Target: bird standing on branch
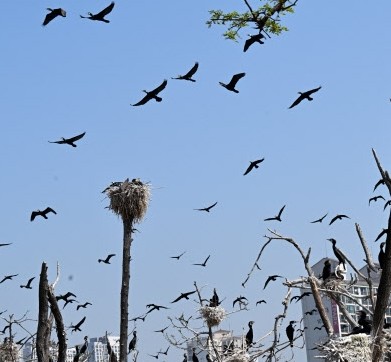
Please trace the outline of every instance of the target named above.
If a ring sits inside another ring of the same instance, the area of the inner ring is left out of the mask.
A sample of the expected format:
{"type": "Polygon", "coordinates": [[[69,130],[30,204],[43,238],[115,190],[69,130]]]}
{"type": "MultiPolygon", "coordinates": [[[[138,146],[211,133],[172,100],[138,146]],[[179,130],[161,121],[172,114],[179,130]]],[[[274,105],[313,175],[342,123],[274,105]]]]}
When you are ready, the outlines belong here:
{"type": "Polygon", "coordinates": [[[295,321],[290,321],[290,323],[286,328],[286,334],[290,343],[290,347],[293,347],[294,330],[294,328],[293,324],[297,322],[295,321]]]}

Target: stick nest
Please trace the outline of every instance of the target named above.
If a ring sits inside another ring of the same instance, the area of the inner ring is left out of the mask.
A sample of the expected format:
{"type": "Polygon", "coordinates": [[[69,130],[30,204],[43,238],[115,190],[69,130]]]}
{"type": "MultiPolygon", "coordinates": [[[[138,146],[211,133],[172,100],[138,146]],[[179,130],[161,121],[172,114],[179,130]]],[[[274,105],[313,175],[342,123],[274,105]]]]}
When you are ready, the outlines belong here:
{"type": "Polygon", "coordinates": [[[223,359],[223,362],[249,362],[249,355],[242,352],[240,352],[229,356],[228,357],[223,359]]]}
{"type": "Polygon", "coordinates": [[[143,219],[147,210],[150,199],[150,183],[143,183],[138,179],[134,179],[130,182],[127,178],[124,182],[115,182],[105,189],[105,193],[109,197],[110,201],[109,209],[119,216],[121,216],[123,220],[126,220],[138,223],[143,219]]]}
{"type": "Polygon", "coordinates": [[[226,315],[225,309],[219,306],[216,307],[202,306],[199,311],[202,317],[205,321],[209,328],[210,327],[216,326],[218,325],[225,319],[226,315]]]}

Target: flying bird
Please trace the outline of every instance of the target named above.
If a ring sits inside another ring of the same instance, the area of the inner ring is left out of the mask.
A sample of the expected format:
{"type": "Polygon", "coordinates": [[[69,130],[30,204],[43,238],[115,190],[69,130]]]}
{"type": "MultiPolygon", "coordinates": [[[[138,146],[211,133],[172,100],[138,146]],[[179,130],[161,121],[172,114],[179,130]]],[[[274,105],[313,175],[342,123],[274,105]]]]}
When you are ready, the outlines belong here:
{"type": "Polygon", "coordinates": [[[244,304],[245,304],[247,303],[243,301],[248,301],[248,299],[247,298],[243,296],[240,296],[236,298],[233,302],[233,308],[238,301],[239,303],[239,305],[244,304]]]}
{"type": "Polygon", "coordinates": [[[368,205],[370,205],[371,201],[374,201],[375,202],[379,199],[383,199],[385,202],[385,198],[381,195],[376,196],[372,197],[369,199],[369,201],[368,205]]]}
{"type": "Polygon", "coordinates": [[[217,205],[217,202],[214,203],[214,204],[204,208],[198,209],[193,209],[199,211],[203,211],[210,212],[211,209],[217,205]]]}
{"type": "Polygon", "coordinates": [[[322,86],[318,86],[320,87],[304,92],[298,92],[300,95],[292,104],[289,108],[290,109],[298,105],[302,100],[306,99],[310,101],[311,101],[314,99],[310,96],[314,93],[320,90],[322,86]]]}
{"type": "Polygon", "coordinates": [[[157,310],[159,311],[161,309],[169,309],[169,308],[164,306],[153,304],[149,304],[145,306],[148,308],[150,308],[146,314],[148,314],[152,312],[153,310],[157,310]]]}
{"type": "Polygon", "coordinates": [[[29,279],[26,285],[20,285],[20,288],[32,289],[31,285],[32,281],[36,278],[34,277],[33,277],[29,279]]]}
{"type": "Polygon", "coordinates": [[[170,78],[172,79],[187,80],[192,82],[196,82],[196,80],[192,79],[192,77],[196,72],[198,69],[198,67],[199,65],[197,61],[194,66],[184,75],[178,75],[178,77],[174,78],[170,78]]]}
{"type": "Polygon", "coordinates": [[[264,45],[264,41],[261,40],[265,38],[264,35],[261,33],[257,33],[259,34],[252,35],[248,34],[249,38],[250,39],[247,39],[244,45],[243,53],[244,52],[246,52],[252,44],[256,43],[257,42],[262,45],[263,43],[264,45]]]}
{"type": "Polygon", "coordinates": [[[295,321],[290,321],[290,323],[286,328],[286,334],[290,343],[290,347],[293,347],[294,330],[294,328],[293,324],[297,322],[295,321]]]}
{"type": "Polygon", "coordinates": [[[79,310],[81,308],[86,308],[88,304],[89,305],[92,305],[92,303],[88,302],[83,303],[85,304],[79,304],[76,309],[77,310],[79,310]]]}
{"type": "Polygon", "coordinates": [[[281,216],[284,209],[286,205],[284,205],[280,210],[278,214],[277,216],[276,214],[276,216],[264,219],[264,221],[267,221],[276,220],[281,222],[281,216]]]}
{"type": "Polygon", "coordinates": [[[336,220],[342,220],[344,218],[349,218],[349,219],[351,218],[346,215],[340,214],[337,215],[333,218],[331,220],[329,224],[329,225],[333,224],[336,220]]]}
{"type": "Polygon", "coordinates": [[[57,301],[62,300],[66,301],[72,296],[76,298],[76,295],[70,292],[65,293],[67,294],[56,296],[56,299],[57,301]]]}
{"type": "Polygon", "coordinates": [[[169,348],[171,347],[169,345],[166,350],[163,352],[164,351],[159,351],[158,354],[163,354],[167,356],[169,348]]]}
{"type": "Polygon", "coordinates": [[[328,239],[327,240],[332,242],[333,246],[333,251],[335,255],[339,262],[339,264],[343,264],[344,269],[346,270],[345,259],[342,254],[340,250],[336,247],[336,240],[332,238],[328,239]]]}
{"type": "Polygon", "coordinates": [[[150,356],[156,359],[160,358],[159,357],[159,354],[154,355],[148,354],[150,356]]]}
{"type": "Polygon", "coordinates": [[[378,256],[378,261],[381,269],[383,270],[383,269],[385,265],[386,258],[385,257],[385,253],[383,249],[386,243],[384,242],[383,241],[380,245],[380,250],[378,256]]]}
{"type": "Polygon", "coordinates": [[[234,75],[233,74],[232,78],[228,84],[222,83],[224,82],[219,82],[219,84],[228,90],[237,93],[239,93],[239,91],[235,89],[235,87],[238,81],[246,75],[246,73],[239,73],[234,75]]]}
{"type": "Polygon", "coordinates": [[[256,304],[256,305],[264,303],[266,304],[267,302],[266,301],[262,299],[262,300],[257,301],[256,304]]]}
{"type": "Polygon", "coordinates": [[[308,296],[312,294],[311,292],[305,292],[301,295],[293,296],[290,301],[290,303],[294,300],[296,300],[296,303],[302,299],[303,297],[308,296]]]}
{"type": "Polygon", "coordinates": [[[75,299],[67,299],[64,304],[63,306],[63,310],[65,308],[67,304],[71,303],[72,304],[74,302],[79,302],[75,299]]]}
{"type": "Polygon", "coordinates": [[[253,327],[254,321],[249,321],[248,324],[249,329],[245,337],[246,345],[248,350],[252,345],[253,343],[253,327]]]}
{"type": "Polygon", "coordinates": [[[210,255],[208,255],[208,256],[203,263],[195,263],[192,265],[197,265],[199,266],[206,267],[206,264],[210,257],[210,255]]]}
{"type": "Polygon", "coordinates": [[[385,183],[384,179],[380,179],[375,185],[373,191],[374,192],[377,188],[378,186],[382,185],[386,184],[385,183]]]}
{"type": "Polygon", "coordinates": [[[99,264],[100,263],[102,262],[106,264],[111,264],[110,261],[110,259],[116,255],[117,254],[110,254],[105,258],[107,259],[98,259],[99,264]]]}
{"type": "Polygon", "coordinates": [[[264,161],[264,158],[261,159],[253,161],[250,161],[250,164],[243,175],[247,175],[249,173],[254,169],[252,168],[259,168],[258,164],[264,161]]]}
{"type": "Polygon", "coordinates": [[[31,214],[30,221],[33,221],[37,216],[41,216],[45,219],[48,219],[47,214],[51,212],[55,214],[57,214],[56,211],[49,207],[48,207],[42,211],[41,210],[33,211],[31,214]]]}
{"type": "Polygon", "coordinates": [[[84,317],[75,325],[71,325],[70,328],[72,328],[72,332],[81,331],[80,326],[81,328],[81,326],[85,321],[86,317],[84,317]]]}
{"type": "Polygon", "coordinates": [[[83,132],[83,133],[73,137],[67,139],[63,137],[58,141],[47,141],[50,143],[63,144],[67,144],[73,147],[77,147],[78,146],[74,143],[82,138],[83,138],[86,133],[87,132],[83,132]]]}
{"type": "Polygon", "coordinates": [[[192,291],[192,292],[183,293],[182,292],[180,296],[170,303],[175,303],[184,298],[188,300],[190,295],[194,294],[195,292],[196,294],[196,291],[192,291]]]}
{"type": "Polygon", "coordinates": [[[379,240],[382,236],[387,235],[388,231],[388,229],[384,229],[384,227],[381,232],[380,232],[375,240],[375,242],[379,240]]]}
{"type": "Polygon", "coordinates": [[[66,17],[66,12],[64,9],[60,8],[55,9],[49,8],[46,9],[50,12],[45,16],[45,17],[44,21],[42,25],[45,26],[58,16],[66,17]]]}
{"type": "Polygon", "coordinates": [[[145,90],[142,91],[146,93],[146,94],[140,101],[135,104],[132,105],[134,106],[138,106],[143,105],[152,99],[154,99],[158,102],[162,102],[162,98],[157,95],[165,88],[167,84],[167,80],[164,80],[158,87],[149,92],[145,90]]]}
{"type": "Polygon", "coordinates": [[[383,211],[388,207],[386,206],[390,206],[391,204],[391,199],[389,200],[384,204],[383,211]]]}
{"type": "Polygon", "coordinates": [[[310,311],[308,311],[303,314],[307,315],[311,315],[317,311],[317,309],[313,309],[310,311]]]}
{"type": "Polygon", "coordinates": [[[4,276],[4,277],[0,282],[0,284],[7,280],[12,280],[13,277],[18,276],[18,274],[14,275],[8,275],[4,276]]]}
{"type": "Polygon", "coordinates": [[[165,327],[159,330],[155,330],[154,332],[159,333],[165,333],[163,332],[169,328],[169,326],[168,326],[166,327],[165,327]]]}
{"type": "Polygon", "coordinates": [[[133,331],[133,337],[129,343],[128,348],[128,355],[131,351],[135,350],[137,342],[137,335],[136,331],[133,331]]]}
{"type": "Polygon", "coordinates": [[[169,258],[171,258],[179,260],[186,252],[185,250],[184,252],[177,256],[172,256],[169,258]]]}
{"type": "Polygon", "coordinates": [[[329,214],[327,212],[325,215],[318,219],[313,221],[310,222],[312,223],[322,223],[323,219],[329,214]]]}
{"type": "Polygon", "coordinates": [[[282,276],[276,275],[272,275],[268,277],[264,285],[264,288],[262,289],[265,289],[269,282],[272,281],[276,281],[277,278],[283,278],[282,276]]]}
{"type": "Polygon", "coordinates": [[[103,18],[107,15],[113,10],[115,3],[113,2],[111,2],[111,4],[97,14],[93,14],[90,12],[89,11],[88,16],[84,16],[80,15],[81,18],[85,18],[96,21],[101,21],[107,23],[111,22],[110,21],[103,18]]]}

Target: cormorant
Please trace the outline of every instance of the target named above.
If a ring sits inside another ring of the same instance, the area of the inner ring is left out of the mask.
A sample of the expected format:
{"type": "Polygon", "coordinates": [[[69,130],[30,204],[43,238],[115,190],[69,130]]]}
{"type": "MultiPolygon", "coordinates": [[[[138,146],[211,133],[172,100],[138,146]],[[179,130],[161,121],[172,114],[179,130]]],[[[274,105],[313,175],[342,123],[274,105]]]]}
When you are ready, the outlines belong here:
{"type": "Polygon", "coordinates": [[[243,175],[246,175],[251,172],[253,168],[259,168],[258,164],[264,161],[264,158],[261,159],[253,161],[250,161],[250,164],[243,175]]]}
{"type": "Polygon", "coordinates": [[[369,199],[369,204],[368,202],[369,206],[372,200],[373,201],[375,202],[379,199],[383,199],[385,202],[385,198],[381,195],[376,196],[372,197],[369,199]]]}
{"type": "Polygon", "coordinates": [[[383,248],[386,243],[384,242],[383,241],[380,245],[380,250],[378,255],[378,259],[380,267],[380,269],[382,269],[384,268],[385,260],[385,253],[383,249],[383,248]]]}
{"type": "Polygon", "coordinates": [[[217,202],[214,203],[214,204],[204,208],[198,209],[193,209],[199,211],[203,211],[210,212],[211,209],[217,205],[217,202]]]}
{"type": "Polygon", "coordinates": [[[350,217],[346,215],[342,214],[339,214],[337,215],[333,218],[331,220],[329,224],[329,225],[333,224],[336,220],[342,220],[342,218],[349,218],[350,220],[350,217]]]}
{"type": "Polygon", "coordinates": [[[265,38],[263,34],[261,33],[257,33],[259,34],[252,35],[248,34],[248,35],[250,38],[246,40],[243,51],[246,52],[249,48],[250,46],[256,42],[257,42],[261,45],[265,43],[261,40],[265,38]]]}
{"type": "Polygon", "coordinates": [[[115,3],[113,2],[111,2],[111,4],[97,14],[93,14],[90,12],[87,14],[90,16],[84,16],[80,15],[81,18],[86,18],[91,20],[100,21],[107,23],[111,22],[110,21],[103,18],[107,15],[113,10],[115,3]]]}
{"type": "Polygon", "coordinates": [[[107,259],[98,259],[98,260],[99,263],[104,262],[102,263],[110,264],[110,259],[116,255],[117,254],[110,254],[105,258],[107,259]]]}
{"type": "Polygon", "coordinates": [[[264,221],[267,221],[276,220],[281,222],[281,217],[283,210],[284,210],[286,205],[284,205],[280,210],[278,214],[277,216],[276,214],[276,216],[264,219],[264,221]]]}
{"type": "Polygon", "coordinates": [[[290,347],[293,347],[294,330],[294,328],[293,324],[297,322],[293,321],[290,321],[290,323],[286,328],[286,334],[290,342],[290,347]]]}
{"type": "Polygon", "coordinates": [[[87,132],[83,132],[83,133],[73,137],[67,139],[63,137],[62,138],[60,141],[47,141],[50,143],[63,144],[67,144],[73,147],[77,147],[78,146],[74,143],[82,138],[83,138],[86,133],[87,132]]]}
{"type": "Polygon", "coordinates": [[[31,214],[30,221],[33,221],[37,216],[41,216],[46,219],[48,219],[48,217],[46,215],[50,212],[57,214],[52,208],[48,207],[45,210],[41,211],[42,210],[33,211],[31,214]]]}
{"type": "Polygon", "coordinates": [[[322,223],[323,219],[329,214],[327,212],[325,215],[318,219],[311,222],[312,223],[322,223]]]}
{"type": "Polygon", "coordinates": [[[135,104],[132,105],[134,106],[138,106],[143,105],[152,99],[154,99],[158,102],[162,102],[162,98],[157,95],[165,88],[167,84],[167,80],[165,79],[158,87],[149,92],[145,90],[142,91],[146,93],[146,94],[140,101],[135,104]]]}
{"type": "Polygon", "coordinates": [[[179,260],[186,252],[185,250],[184,252],[177,256],[172,256],[169,258],[171,258],[179,260]]]}
{"type": "Polygon", "coordinates": [[[322,86],[318,86],[320,87],[304,92],[298,92],[300,95],[292,104],[289,108],[290,109],[298,105],[302,100],[306,99],[310,101],[311,101],[314,99],[310,96],[314,93],[320,90],[322,86]]]}
{"type": "Polygon", "coordinates": [[[75,325],[71,325],[72,330],[73,332],[80,331],[81,331],[80,327],[85,321],[86,317],[84,317],[75,325]]]}
{"type": "Polygon", "coordinates": [[[50,11],[46,16],[42,25],[45,26],[55,18],[58,16],[66,17],[66,12],[64,9],[60,8],[55,9],[47,8],[48,11],[50,11]]]}
{"type": "Polygon", "coordinates": [[[88,304],[89,305],[92,305],[92,303],[88,302],[83,303],[85,304],[79,304],[76,309],[79,310],[81,308],[86,308],[88,304]]]}
{"type": "Polygon", "coordinates": [[[324,265],[322,273],[322,278],[324,281],[331,276],[331,263],[329,259],[327,259],[324,263],[324,265]]]}
{"type": "Polygon", "coordinates": [[[137,341],[137,335],[136,331],[133,331],[133,337],[129,343],[128,348],[128,355],[131,351],[135,350],[137,341]]]}
{"type": "Polygon", "coordinates": [[[32,289],[31,285],[32,281],[36,278],[34,277],[33,277],[29,279],[26,285],[20,285],[20,288],[32,289]]]}
{"type": "Polygon", "coordinates": [[[198,68],[198,62],[196,62],[194,66],[184,75],[183,76],[179,75],[179,76],[175,78],[170,78],[172,79],[187,80],[192,82],[196,82],[196,80],[192,79],[192,77],[196,72],[198,68]]]}
{"type": "Polygon", "coordinates": [[[326,239],[332,242],[333,246],[333,251],[335,255],[339,262],[339,264],[343,264],[344,269],[346,270],[345,260],[340,251],[336,246],[336,240],[333,238],[329,238],[331,239],[326,239]]]}
{"type": "Polygon", "coordinates": [[[206,264],[210,257],[210,255],[208,255],[208,256],[203,263],[195,263],[192,265],[197,265],[199,266],[206,267],[206,264]]]}
{"type": "Polygon", "coordinates": [[[213,293],[213,295],[211,299],[210,298],[210,302],[209,307],[215,307],[219,306],[220,302],[219,303],[219,298],[216,291],[216,288],[214,288],[213,293]]]}
{"type": "Polygon", "coordinates": [[[268,277],[264,285],[264,288],[262,289],[265,289],[269,282],[272,281],[276,281],[277,278],[282,278],[282,276],[276,275],[272,275],[268,277]]]}
{"type": "Polygon", "coordinates": [[[222,83],[224,82],[219,82],[219,84],[228,90],[237,93],[239,93],[239,91],[235,89],[235,87],[238,81],[246,75],[246,73],[239,73],[234,75],[228,84],[222,83]]]}
{"type": "Polygon", "coordinates": [[[252,325],[254,324],[254,321],[249,321],[248,325],[249,329],[245,337],[246,345],[248,350],[252,345],[253,343],[253,329],[252,325]]]}
{"type": "Polygon", "coordinates": [[[192,292],[181,293],[181,295],[173,301],[170,303],[174,303],[177,302],[182,299],[184,298],[188,300],[189,299],[189,295],[191,295],[195,293],[196,293],[196,291],[192,291],[192,292]]]}
{"type": "Polygon", "coordinates": [[[18,276],[18,274],[14,275],[10,275],[4,276],[4,277],[0,282],[0,284],[7,280],[12,280],[13,277],[18,276]]]}

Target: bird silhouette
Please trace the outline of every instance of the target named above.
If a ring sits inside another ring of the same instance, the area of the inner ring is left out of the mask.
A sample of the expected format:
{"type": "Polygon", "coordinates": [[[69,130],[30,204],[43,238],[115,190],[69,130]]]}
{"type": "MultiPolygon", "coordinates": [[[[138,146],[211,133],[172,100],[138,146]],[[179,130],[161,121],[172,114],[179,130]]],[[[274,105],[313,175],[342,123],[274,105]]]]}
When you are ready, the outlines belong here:
{"type": "Polygon", "coordinates": [[[159,330],[155,330],[154,332],[159,333],[164,333],[165,331],[166,330],[170,327],[168,326],[166,327],[165,327],[159,330]]]}
{"type": "Polygon", "coordinates": [[[297,300],[296,301],[295,303],[296,303],[302,299],[303,297],[311,295],[311,292],[305,292],[302,294],[297,296],[293,296],[290,301],[290,304],[293,300],[297,300]]]}
{"type": "Polygon", "coordinates": [[[172,79],[185,80],[193,82],[196,82],[196,80],[192,79],[192,77],[197,71],[199,65],[197,61],[194,66],[184,75],[178,75],[178,77],[174,78],[170,78],[172,79]]]}
{"type": "Polygon", "coordinates": [[[193,347],[192,350],[193,354],[192,352],[192,362],[199,362],[199,360],[197,356],[195,350],[197,349],[193,347]]]}
{"type": "Polygon", "coordinates": [[[88,336],[85,336],[84,339],[84,343],[80,349],[79,352],[79,354],[83,354],[87,351],[88,345],[88,336]]]}
{"type": "Polygon", "coordinates": [[[185,250],[184,252],[177,256],[172,256],[169,258],[171,258],[179,260],[186,252],[185,250]]]}
{"type": "Polygon", "coordinates": [[[384,229],[384,227],[381,232],[380,232],[375,240],[376,243],[382,236],[389,234],[388,233],[388,229],[384,229]]]}
{"type": "Polygon", "coordinates": [[[162,354],[167,356],[169,348],[171,347],[169,345],[165,351],[159,351],[158,354],[162,354]]]}
{"type": "Polygon", "coordinates": [[[48,24],[58,16],[66,17],[66,12],[64,9],[60,8],[52,9],[53,8],[48,8],[46,9],[50,12],[45,16],[44,23],[43,21],[42,25],[45,26],[48,24]]]}
{"type": "Polygon", "coordinates": [[[247,175],[249,173],[254,169],[252,168],[259,168],[258,164],[264,161],[264,158],[261,159],[253,161],[250,161],[250,164],[243,175],[247,175]]]}
{"type": "Polygon", "coordinates": [[[13,243],[2,243],[1,242],[0,247],[11,245],[13,243]]]}
{"type": "Polygon", "coordinates": [[[247,333],[246,334],[245,338],[246,344],[247,349],[248,349],[252,346],[253,342],[253,327],[254,321],[249,321],[248,324],[249,329],[247,333]]]}
{"type": "Polygon", "coordinates": [[[86,318],[87,317],[83,317],[76,325],[71,325],[70,327],[72,330],[72,332],[81,331],[80,326],[81,328],[81,325],[85,322],[86,318]]]}
{"type": "Polygon", "coordinates": [[[11,326],[10,325],[9,323],[7,326],[6,325],[2,331],[0,331],[1,334],[5,334],[5,332],[8,328],[9,330],[11,326]]]}
{"type": "Polygon", "coordinates": [[[194,294],[195,292],[196,294],[196,291],[192,291],[192,292],[183,293],[182,292],[180,296],[170,303],[175,303],[182,299],[186,299],[188,300],[190,295],[194,294]]]}
{"type": "Polygon", "coordinates": [[[282,276],[276,275],[272,275],[268,277],[264,285],[264,288],[262,289],[265,289],[269,282],[272,281],[276,281],[277,278],[283,278],[282,276]]]}
{"type": "Polygon", "coordinates": [[[72,296],[76,298],[76,295],[71,292],[67,292],[66,294],[62,295],[56,296],[56,299],[57,301],[62,300],[67,301],[71,296],[72,298],[72,296]]]}
{"type": "Polygon", "coordinates": [[[246,75],[246,73],[239,73],[234,75],[233,75],[229,83],[228,84],[222,83],[224,82],[219,82],[219,84],[228,90],[237,93],[239,93],[239,91],[235,89],[235,87],[238,81],[246,75]]]}
{"type": "Polygon", "coordinates": [[[41,210],[33,211],[31,214],[30,221],[33,221],[37,216],[41,216],[45,219],[48,219],[47,214],[51,212],[55,214],[57,214],[56,211],[49,207],[48,207],[42,211],[41,210]]]}
{"type": "Polygon", "coordinates": [[[100,263],[102,262],[106,264],[111,264],[110,261],[110,259],[116,255],[117,254],[110,254],[105,258],[107,259],[98,259],[99,264],[100,263]]]}
{"type": "Polygon", "coordinates": [[[208,255],[208,256],[203,263],[195,263],[192,265],[197,265],[199,266],[206,267],[206,264],[210,257],[210,255],[208,255]]]}
{"type": "Polygon", "coordinates": [[[4,277],[0,282],[0,284],[7,280],[12,280],[12,278],[18,276],[18,274],[14,275],[8,275],[4,276],[4,277]]]}
{"type": "Polygon", "coordinates": [[[20,288],[32,289],[31,285],[32,281],[36,278],[34,277],[33,277],[29,279],[26,285],[20,285],[20,288]]]}
{"type": "Polygon", "coordinates": [[[82,138],[83,138],[86,133],[87,132],[83,132],[83,133],[73,137],[67,139],[63,137],[62,138],[61,140],[57,141],[47,141],[50,143],[63,144],[67,144],[73,147],[77,147],[78,146],[74,143],[82,138]]]}
{"type": "Polygon", "coordinates": [[[158,102],[162,102],[162,98],[157,95],[165,88],[167,84],[167,80],[164,80],[158,87],[149,92],[145,90],[142,91],[146,93],[146,94],[140,101],[135,104],[132,105],[134,106],[138,106],[143,105],[152,99],[154,99],[158,102]]]}
{"type": "Polygon", "coordinates": [[[344,218],[349,218],[349,219],[351,218],[346,215],[342,214],[339,214],[337,215],[333,218],[331,220],[329,224],[329,225],[333,224],[336,220],[342,220],[344,218]]]}
{"type": "Polygon", "coordinates": [[[262,299],[262,300],[257,301],[256,304],[257,305],[263,303],[267,304],[265,303],[268,303],[266,301],[262,299]]]}
{"type": "Polygon", "coordinates": [[[373,191],[374,192],[377,188],[378,186],[382,185],[386,184],[385,183],[384,179],[380,179],[375,185],[373,191]]]}
{"type": "Polygon", "coordinates": [[[378,260],[380,267],[380,269],[384,269],[386,259],[385,257],[385,253],[383,249],[383,248],[386,243],[384,242],[383,241],[380,245],[380,250],[378,256],[378,260]]]}
{"type": "Polygon", "coordinates": [[[290,323],[286,328],[286,334],[290,343],[290,347],[293,347],[294,330],[294,326],[293,324],[297,322],[295,321],[290,321],[290,323]]]}
{"type": "Polygon", "coordinates": [[[154,355],[150,354],[147,354],[150,356],[156,359],[160,358],[159,357],[159,354],[154,355]]]}
{"type": "Polygon", "coordinates": [[[369,206],[372,201],[376,202],[378,199],[383,199],[385,202],[385,198],[381,195],[379,195],[377,196],[371,197],[369,200],[368,204],[369,206]]]}
{"type": "Polygon", "coordinates": [[[276,220],[281,222],[281,217],[282,213],[284,210],[286,205],[284,205],[280,210],[278,214],[277,216],[276,214],[276,216],[264,219],[264,221],[269,221],[276,220]]]}
{"type": "Polygon", "coordinates": [[[300,95],[292,104],[289,108],[290,109],[298,105],[302,100],[306,99],[310,101],[311,101],[314,99],[310,96],[314,93],[320,90],[322,86],[318,86],[320,87],[304,92],[298,92],[300,95]]]}
{"type": "Polygon", "coordinates": [[[135,350],[137,342],[137,332],[135,331],[133,331],[133,336],[129,343],[128,348],[128,355],[131,351],[135,350]]]}
{"type": "Polygon", "coordinates": [[[233,302],[233,308],[238,301],[240,305],[242,304],[246,304],[246,302],[244,302],[249,300],[247,298],[243,296],[240,296],[236,298],[233,302]]]}
{"type": "Polygon", "coordinates": [[[313,309],[310,311],[308,311],[303,314],[307,315],[311,315],[316,312],[317,312],[317,309],[313,309]]]}
{"type": "Polygon", "coordinates": [[[199,211],[203,211],[210,212],[211,209],[217,205],[217,202],[214,203],[214,204],[204,208],[198,209],[193,209],[199,211]]]}
{"type": "Polygon", "coordinates": [[[77,310],[79,310],[81,308],[86,308],[88,305],[92,305],[92,303],[88,302],[83,303],[85,304],[79,304],[76,309],[77,310]]]}
{"type": "Polygon", "coordinates": [[[210,300],[209,307],[216,307],[220,305],[219,297],[216,291],[216,288],[214,288],[212,298],[210,300]]]}
{"type": "Polygon", "coordinates": [[[325,263],[324,261],[324,266],[322,272],[322,278],[324,281],[331,276],[331,264],[330,260],[326,259],[325,263]]]}
{"type": "Polygon", "coordinates": [[[384,204],[383,211],[388,207],[386,206],[390,206],[391,204],[391,199],[389,200],[384,204]]]}
{"type": "Polygon", "coordinates": [[[67,305],[67,304],[75,302],[79,302],[75,299],[67,299],[64,304],[63,306],[63,310],[67,305]]]}
{"type": "Polygon", "coordinates": [[[150,308],[147,312],[146,314],[148,314],[152,312],[153,310],[157,310],[159,311],[161,309],[169,309],[169,308],[164,306],[153,304],[149,304],[145,306],[148,308],[150,308]]]}
{"type": "Polygon", "coordinates": [[[335,255],[339,262],[339,264],[343,264],[344,269],[346,270],[345,259],[342,254],[340,250],[336,247],[336,240],[333,238],[329,238],[331,239],[327,239],[327,240],[332,242],[333,246],[333,251],[335,255]]]}
{"type": "Polygon", "coordinates": [[[248,34],[249,38],[250,39],[247,39],[244,45],[243,53],[244,52],[246,52],[249,48],[252,45],[257,42],[261,45],[265,43],[261,40],[265,38],[263,34],[261,33],[257,33],[259,34],[252,35],[248,34]]]}
{"type": "Polygon", "coordinates": [[[325,215],[318,219],[310,222],[311,223],[322,223],[323,219],[329,214],[327,212],[325,215]]]}
{"type": "Polygon", "coordinates": [[[90,12],[89,11],[88,16],[84,16],[80,15],[81,18],[84,18],[96,21],[103,21],[101,22],[109,23],[110,21],[103,18],[107,15],[113,10],[115,3],[113,2],[111,2],[111,4],[97,14],[93,14],[90,12]]]}

